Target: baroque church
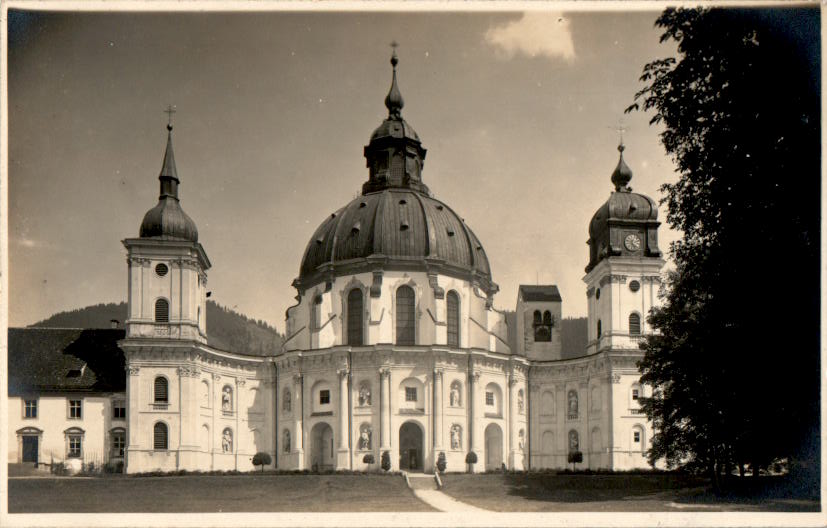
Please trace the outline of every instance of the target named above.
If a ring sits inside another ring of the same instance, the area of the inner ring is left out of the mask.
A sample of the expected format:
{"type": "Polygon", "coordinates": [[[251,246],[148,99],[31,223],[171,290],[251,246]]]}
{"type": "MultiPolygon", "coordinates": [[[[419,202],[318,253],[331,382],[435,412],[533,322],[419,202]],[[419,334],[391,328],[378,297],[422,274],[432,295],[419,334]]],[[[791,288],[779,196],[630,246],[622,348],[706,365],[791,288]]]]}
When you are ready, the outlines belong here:
{"type": "MultiPolygon", "coordinates": [[[[430,472],[444,453],[448,471],[520,470],[567,467],[569,453],[582,452],[582,467],[619,470],[648,467],[645,455],[653,431],[637,401],[650,390],[639,383],[640,340],[649,332],[645,316],[656,303],[663,261],[657,240],[657,206],[651,198],[630,191],[631,171],[624,161],[622,144],[608,199],[598,207],[588,227],[589,254],[584,279],[588,305],[588,343],[585,350],[563,353],[561,335],[562,299],[556,285],[520,285],[516,307],[516,324],[508,325],[504,314],[493,307],[497,289],[483,245],[458,213],[431,193],[423,178],[426,149],[402,113],[404,103],[397,82],[395,52],[391,86],[385,101],[389,116],[373,131],[364,153],[369,174],[359,196],[324,218],[306,245],[295,286],[297,302],[287,310],[285,344],[267,357],[221,350],[207,344],[207,273],[211,264],[194,222],[182,209],[170,125],[161,173],[159,202],[144,215],[137,238],[127,238],[128,314],[124,330],[103,331],[86,337],[114,358],[104,366],[74,353],[74,363],[56,365],[81,371],[76,383],[30,380],[23,365],[10,376],[10,463],[43,459],[46,450],[80,460],[91,450],[106,453],[106,460],[122,460],[126,472],[193,470],[252,470],[254,453],[270,453],[273,468],[292,470],[376,470],[387,452],[393,469],[430,472]]],[[[24,351],[28,328],[10,330],[10,367],[24,351]]]]}

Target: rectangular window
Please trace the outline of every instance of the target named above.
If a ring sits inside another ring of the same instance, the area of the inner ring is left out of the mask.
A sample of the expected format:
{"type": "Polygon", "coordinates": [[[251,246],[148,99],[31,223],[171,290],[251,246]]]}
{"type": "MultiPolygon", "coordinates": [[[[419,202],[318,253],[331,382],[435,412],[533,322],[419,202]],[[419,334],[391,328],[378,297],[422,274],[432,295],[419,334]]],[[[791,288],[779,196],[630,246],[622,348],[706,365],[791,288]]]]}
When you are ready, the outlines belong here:
{"type": "Polygon", "coordinates": [[[486,391],[485,394],[485,404],[488,406],[493,406],[494,404],[494,393],[492,392],[486,391]]]}
{"type": "Polygon", "coordinates": [[[640,443],[640,433],[639,431],[635,431],[634,434],[634,442],[636,443],[640,443]]]}
{"type": "Polygon", "coordinates": [[[125,432],[114,432],[112,435],[112,456],[115,457],[121,458],[124,456],[125,442],[125,432]]]}
{"type": "Polygon", "coordinates": [[[408,402],[416,402],[417,400],[417,391],[415,387],[405,387],[405,401],[408,402]]]}
{"type": "Polygon", "coordinates": [[[634,400],[638,400],[639,394],[639,390],[637,389],[633,389],[632,392],[632,399],[634,400]]]}
{"type": "Polygon", "coordinates": [[[126,419],[126,408],[124,400],[115,400],[113,403],[113,419],[122,420],[126,419]]]}
{"type": "Polygon", "coordinates": [[[82,400],[78,399],[69,400],[69,419],[82,419],[82,400]]]}
{"type": "Polygon", "coordinates": [[[29,400],[25,400],[24,405],[24,418],[37,418],[37,403],[38,403],[36,399],[29,400]]]}
{"type": "Polygon", "coordinates": [[[322,405],[329,404],[330,402],[330,391],[328,390],[321,390],[319,394],[320,396],[320,404],[322,405]]]}
{"type": "Polygon", "coordinates": [[[67,457],[77,458],[81,458],[82,444],[82,437],[78,435],[71,435],[68,439],[68,450],[67,457]]]}

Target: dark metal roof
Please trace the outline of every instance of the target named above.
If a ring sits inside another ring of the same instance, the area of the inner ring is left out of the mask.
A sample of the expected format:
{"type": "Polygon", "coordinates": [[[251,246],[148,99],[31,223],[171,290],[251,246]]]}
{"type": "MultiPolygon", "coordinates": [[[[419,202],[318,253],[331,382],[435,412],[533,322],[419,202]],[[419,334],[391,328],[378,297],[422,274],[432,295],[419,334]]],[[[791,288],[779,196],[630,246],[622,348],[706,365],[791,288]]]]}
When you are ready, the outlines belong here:
{"type": "Polygon", "coordinates": [[[491,288],[491,274],[488,260],[481,243],[464,221],[449,207],[439,200],[415,191],[403,189],[388,189],[358,197],[325,219],[312,236],[302,260],[298,282],[306,288],[320,281],[326,273],[352,273],[363,264],[369,270],[371,263],[384,267],[400,266],[411,269],[428,267],[468,278],[477,277],[485,288],[491,288]]]}
{"type": "Polygon", "coordinates": [[[46,328],[8,328],[8,390],[10,397],[35,392],[122,392],[126,389],[125,362],[123,352],[116,343],[125,337],[124,329],[68,329],[46,328]]]}
{"type": "Polygon", "coordinates": [[[183,210],[180,205],[178,195],[178,187],[179,183],[172,145],[172,126],[168,125],[168,137],[164,159],[159,177],[160,185],[160,194],[158,204],[146,213],[141,224],[139,234],[140,238],[155,238],[179,240],[184,240],[194,242],[198,242],[198,232],[195,223],[183,210]]]}
{"type": "Polygon", "coordinates": [[[556,285],[519,285],[519,293],[524,302],[562,302],[562,298],[556,285]]]}

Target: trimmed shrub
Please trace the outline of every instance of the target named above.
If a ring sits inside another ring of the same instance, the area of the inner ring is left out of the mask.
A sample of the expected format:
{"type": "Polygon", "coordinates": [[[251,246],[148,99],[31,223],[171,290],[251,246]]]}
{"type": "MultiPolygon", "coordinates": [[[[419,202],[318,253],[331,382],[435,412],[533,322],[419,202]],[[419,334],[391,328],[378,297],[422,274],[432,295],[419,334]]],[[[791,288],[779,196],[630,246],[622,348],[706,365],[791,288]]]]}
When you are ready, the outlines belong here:
{"type": "Polygon", "coordinates": [[[582,452],[578,451],[573,451],[575,452],[570,452],[568,455],[568,462],[573,464],[573,469],[577,462],[578,463],[582,463],[583,459],[583,455],[582,452]]]}
{"type": "Polygon", "coordinates": [[[373,454],[371,453],[367,453],[369,454],[365,454],[363,458],[363,462],[367,464],[374,464],[375,462],[375,458],[373,454]]]}
{"type": "Polygon", "coordinates": [[[437,462],[436,464],[437,468],[440,473],[444,473],[447,465],[445,453],[444,452],[440,452],[438,456],[437,462]]]}
{"type": "Polygon", "coordinates": [[[261,470],[263,473],[264,466],[272,464],[272,459],[269,453],[263,452],[257,452],[253,457],[252,462],[254,466],[261,466],[261,470]]]}
{"type": "Polygon", "coordinates": [[[382,454],[381,461],[381,468],[386,471],[389,471],[391,468],[391,462],[390,455],[388,451],[384,451],[382,454]]]}
{"type": "Polygon", "coordinates": [[[477,463],[478,459],[476,453],[472,451],[466,455],[465,462],[468,464],[473,464],[477,463]]]}

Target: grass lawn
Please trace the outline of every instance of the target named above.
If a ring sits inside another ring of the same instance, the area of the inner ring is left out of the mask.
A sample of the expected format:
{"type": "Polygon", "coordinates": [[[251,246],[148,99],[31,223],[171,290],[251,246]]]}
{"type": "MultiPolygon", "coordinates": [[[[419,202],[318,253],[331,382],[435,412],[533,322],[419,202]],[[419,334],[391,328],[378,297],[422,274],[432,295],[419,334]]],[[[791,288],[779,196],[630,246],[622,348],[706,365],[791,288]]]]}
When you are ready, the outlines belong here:
{"type": "Polygon", "coordinates": [[[166,513],[179,512],[255,512],[278,511],[313,512],[338,511],[435,511],[417,499],[407,487],[403,477],[387,475],[249,475],[237,476],[198,476],[134,477],[118,476],[95,478],[23,478],[9,479],[9,513],[45,513],[68,512],[118,513],[141,512],[166,513]]]}
{"type": "Polygon", "coordinates": [[[820,510],[818,492],[794,487],[782,477],[763,477],[757,482],[747,479],[735,482],[727,495],[717,496],[708,489],[706,480],[686,475],[670,474],[631,475],[617,474],[609,475],[517,474],[448,474],[443,477],[443,492],[461,501],[486,509],[508,512],[516,511],[531,512],[621,511],[634,512],[667,511],[803,511],[816,512],[820,510]]]}

